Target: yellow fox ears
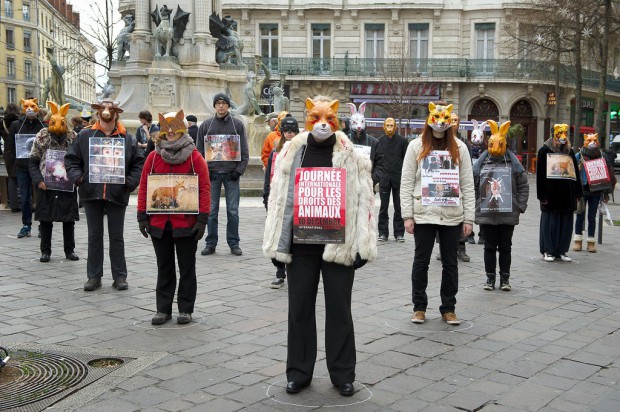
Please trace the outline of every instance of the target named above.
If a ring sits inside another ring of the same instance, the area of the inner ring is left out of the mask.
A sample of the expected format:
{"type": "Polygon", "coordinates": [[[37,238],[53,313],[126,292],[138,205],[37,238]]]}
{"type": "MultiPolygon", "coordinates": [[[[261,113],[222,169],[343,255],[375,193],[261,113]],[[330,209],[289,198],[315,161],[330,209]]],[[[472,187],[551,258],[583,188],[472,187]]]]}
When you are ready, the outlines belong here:
{"type": "MultiPolygon", "coordinates": [[[[310,98],[307,98],[305,104],[307,110],[309,111],[311,110],[320,103],[323,103],[323,101],[318,101],[316,102],[310,98]]],[[[329,106],[333,111],[336,114],[339,106],[339,100],[336,99],[328,103],[329,106]]]]}
{"type": "Polygon", "coordinates": [[[506,136],[506,135],[511,124],[510,120],[505,122],[500,126],[498,128],[498,124],[493,120],[486,120],[489,125],[492,134],[494,135],[498,133],[498,131],[501,136],[506,136]]]}
{"type": "Polygon", "coordinates": [[[58,114],[63,117],[66,117],[70,107],[70,103],[67,103],[59,107],[58,104],[52,101],[48,101],[46,102],[52,113],[52,115],[56,115],[58,114]]]}
{"type": "Polygon", "coordinates": [[[165,114],[159,113],[159,118],[160,128],[163,133],[167,133],[171,130],[175,133],[183,133],[187,130],[187,126],[183,109],[181,109],[176,113],[172,112],[165,114]]]}

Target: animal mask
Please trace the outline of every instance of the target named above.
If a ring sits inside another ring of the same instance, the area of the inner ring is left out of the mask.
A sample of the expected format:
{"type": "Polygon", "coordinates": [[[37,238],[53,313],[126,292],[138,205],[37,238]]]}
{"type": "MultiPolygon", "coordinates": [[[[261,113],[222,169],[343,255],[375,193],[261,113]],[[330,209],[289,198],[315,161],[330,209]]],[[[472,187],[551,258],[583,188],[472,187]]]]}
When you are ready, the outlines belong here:
{"type": "Polygon", "coordinates": [[[451,117],[450,115],[452,111],[453,105],[444,106],[436,105],[429,101],[429,114],[427,118],[427,124],[435,131],[442,132],[448,130],[451,126],[451,117]]]}
{"type": "Polygon", "coordinates": [[[451,120],[451,125],[455,136],[457,136],[460,123],[460,119],[458,115],[454,112],[452,112],[450,116],[451,120]]]}
{"type": "Polygon", "coordinates": [[[488,142],[488,152],[491,157],[502,157],[506,154],[507,144],[506,136],[511,123],[510,121],[504,122],[499,128],[496,122],[492,120],[488,120],[492,134],[488,142]]]}
{"type": "Polygon", "coordinates": [[[339,100],[334,100],[330,102],[317,99],[317,102],[307,97],[306,102],[307,117],[306,120],[305,129],[310,131],[313,137],[319,141],[325,140],[335,133],[339,129],[339,125],[337,115],[339,104],[339,100]]]}
{"type": "Polygon", "coordinates": [[[385,133],[388,137],[392,137],[396,132],[396,124],[394,119],[392,118],[386,118],[383,128],[384,128],[385,133]]]}
{"type": "Polygon", "coordinates": [[[38,101],[37,97],[32,99],[21,99],[22,111],[28,118],[34,118],[37,114],[39,111],[38,101]]]}
{"type": "Polygon", "coordinates": [[[114,102],[110,100],[103,100],[102,102],[90,104],[92,108],[97,111],[98,118],[100,119],[100,122],[106,123],[110,123],[118,121],[118,115],[124,111],[119,107],[117,102],[114,102]]]}
{"type": "Polygon", "coordinates": [[[65,135],[67,132],[67,125],[66,116],[68,112],[70,107],[70,102],[60,106],[56,103],[52,101],[47,101],[47,104],[51,111],[51,116],[49,120],[48,131],[52,134],[59,136],[65,135]]]}
{"type": "Polygon", "coordinates": [[[176,113],[172,112],[164,114],[159,113],[160,133],[161,137],[170,141],[178,140],[182,135],[186,133],[188,126],[185,117],[183,108],[176,113]],[[174,139],[171,134],[171,133],[174,134],[174,139]]]}
{"type": "Polygon", "coordinates": [[[471,140],[472,144],[477,145],[479,146],[483,144],[484,140],[484,130],[487,124],[487,122],[485,121],[481,123],[478,123],[478,121],[474,119],[472,119],[473,130],[471,136],[471,140]]]}
{"type": "Polygon", "coordinates": [[[568,125],[566,124],[555,124],[554,127],[554,134],[553,136],[554,140],[555,140],[561,144],[565,144],[567,142],[568,130],[568,125]]]}
{"type": "Polygon", "coordinates": [[[351,116],[350,119],[350,130],[358,134],[362,132],[366,127],[365,118],[364,114],[366,106],[366,102],[362,102],[359,107],[359,111],[353,103],[347,103],[350,109],[351,116]]]}
{"type": "Polygon", "coordinates": [[[595,134],[585,134],[584,138],[584,142],[583,146],[589,149],[595,149],[599,147],[598,133],[593,133],[595,134]]]}

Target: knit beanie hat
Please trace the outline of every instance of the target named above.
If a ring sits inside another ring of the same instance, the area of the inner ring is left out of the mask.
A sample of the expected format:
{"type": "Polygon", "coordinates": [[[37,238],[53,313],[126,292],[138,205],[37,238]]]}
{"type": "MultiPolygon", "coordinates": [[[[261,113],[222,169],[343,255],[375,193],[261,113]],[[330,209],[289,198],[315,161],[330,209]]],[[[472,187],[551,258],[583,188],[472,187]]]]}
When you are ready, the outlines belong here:
{"type": "Polygon", "coordinates": [[[220,100],[221,100],[225,101],[228,105],[230,108],[230,98],[224,93],[219,93],[215,95],[213,99],[213,105],[215,108],[215,104],[220,100]]]}

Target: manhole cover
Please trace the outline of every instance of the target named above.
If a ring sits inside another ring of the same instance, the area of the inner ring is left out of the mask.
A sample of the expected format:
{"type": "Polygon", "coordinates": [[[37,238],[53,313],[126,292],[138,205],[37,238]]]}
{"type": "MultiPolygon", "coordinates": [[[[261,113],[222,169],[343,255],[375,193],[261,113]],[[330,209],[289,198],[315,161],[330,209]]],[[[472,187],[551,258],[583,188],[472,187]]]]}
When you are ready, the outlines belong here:
{"type": "Polygon", "coordinates": [[[11,353],[11,358],[7,366],[3,368],[0,380],[0,410],[5,411],[18,410],[42,410],[74,392],[104,376],[126,362],[122,359],[88,356],[85,360],[83,355],[75,354],[71,356],[61,353],[41,352],[18,350],[11,353]]]}

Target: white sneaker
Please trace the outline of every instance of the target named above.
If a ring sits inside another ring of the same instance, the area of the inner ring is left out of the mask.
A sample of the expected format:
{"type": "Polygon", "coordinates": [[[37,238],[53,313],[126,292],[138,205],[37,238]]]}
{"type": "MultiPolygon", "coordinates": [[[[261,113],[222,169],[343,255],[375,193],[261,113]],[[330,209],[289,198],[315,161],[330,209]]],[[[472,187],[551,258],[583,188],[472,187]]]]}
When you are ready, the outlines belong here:
{"type": "Polygon", "coordinates": [[[572,260],[573,259],[569,257],[565,254],[561,254],[563,255],[560,255],[560,259],[565,262],[571,262],[572,260]]]}
{"type": "Polygon", "coordinates": [[[555,259],[556,258],[552,255],[547,253],[543,253],[543,257],[544,261],[551,262],[553,262],[555,259]]]}

